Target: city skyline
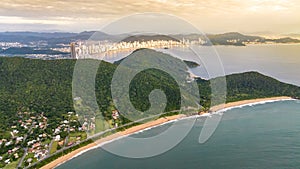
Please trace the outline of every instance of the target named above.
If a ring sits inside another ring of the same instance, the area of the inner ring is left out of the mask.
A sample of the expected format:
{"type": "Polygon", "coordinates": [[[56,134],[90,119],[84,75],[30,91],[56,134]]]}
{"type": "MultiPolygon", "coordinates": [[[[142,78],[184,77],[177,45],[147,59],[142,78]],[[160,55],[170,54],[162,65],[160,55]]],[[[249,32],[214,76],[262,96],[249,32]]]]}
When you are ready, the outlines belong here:
{"type": "Polygon", "coordinates": [[[0,7],[0,19],[1,27],[0,31],[34,31],[49,32],[53,31],[80,32],[86,30],[98,30],[107,24],[119,18],[137,13],[149,12],[169,14],[179,17],[194,25],[199,29],[207,33],[219,33],[235,31],[237,32],[263,35],[273,35],[296,33],[300,34],[299,30],[300,26],[300,13],[298,10],[300,6],[300,2],[296,0],[264,0],[260,1],[256,0],[240,1],[234,0],[190,1],[177,0],[173,1],[163,0],[149,0],[141,2],[133,0],[126,1],[126,2],[117,0],[107,1],[90,0],[86,1],[77,0],[73,1],[60,1],[62,0],[46,1],[35,0],[27,1],[20,1],[16,0],[12,1],[4,0],[0,7]]]}

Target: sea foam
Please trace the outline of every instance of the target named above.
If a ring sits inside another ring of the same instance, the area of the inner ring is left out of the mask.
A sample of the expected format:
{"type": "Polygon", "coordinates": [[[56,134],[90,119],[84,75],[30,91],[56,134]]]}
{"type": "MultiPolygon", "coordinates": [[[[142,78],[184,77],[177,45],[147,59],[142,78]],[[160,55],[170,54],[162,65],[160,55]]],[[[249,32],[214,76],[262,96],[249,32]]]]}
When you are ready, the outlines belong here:
{"type": "Polygon", "coordinates": [[[178,119],[171,120],[157,125],[149,127],[146,128],[127,135],[120,136],[116,138],[112,139],[108,141],[103,142],[94,146],[84,150],[76,154],[68,160],[58,164],[56,167],[63,164],[63,163],[67,162],[72,159],[84,154],[89,151],[95,149],[99,148],[106,144],[112,143],[113,142],[130,136],[136,134],[141,133],[148,130],[171,123],[175,122],[179,120],[191,119],[195,118],[204,117],[210,117],[214,114],[222,115],[225,112],[233,109],[242,108],[248,106],[253,106],[258,105],[275,102],[284,101],[289,101],[296,100],[298,99],[294,99],[290,98],[291,99],[279,99],[260,101],[252,103],[242,104],[243,105],[234,106],[222,109],[212,113],[205,113],[201,115],[197,115],[182,117],[178,119]]]}
{"type": "Polygon", "coordinates": [[[290,98],[286,99],[279,99],[269,100],[261,101],[250,103],[248,103],[240,105],[230,107],[226,108],[224,108],[213,113],[221,113],[225,112],[229,110],[240,108],[246,107],[247,106],[251,106],[251,107],[255,105],[259,105],[263,104],[276,102],[283,101],[288,101],[297,100],[295,99],[290,98]]]}

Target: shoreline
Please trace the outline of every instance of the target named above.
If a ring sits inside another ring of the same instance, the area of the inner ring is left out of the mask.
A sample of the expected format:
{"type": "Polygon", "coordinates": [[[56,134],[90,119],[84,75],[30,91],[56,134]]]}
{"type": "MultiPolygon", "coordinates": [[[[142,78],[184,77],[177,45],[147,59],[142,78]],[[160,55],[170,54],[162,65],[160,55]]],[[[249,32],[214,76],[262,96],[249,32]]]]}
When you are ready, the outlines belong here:
{"type": "Polygon", "coordinates": [[[222,110],[226,110],[232,108],[243,106],[251,105],[255,103],[260,104],[261,101],[262,103],[262,104],[270,102],[279,101],[292,100],[293,98],[286,96],[281,96],[277,97],[263,98],[253,99],[245,100],[233,102],[231,102],[224,104],[219,105],[211,107],[210,111],[211,110],[213,112],[217,112],[222,110]]]}
{"type": "MultiPolygon", "coordinates": [[[[140,132],[146,129],[158,126],[187,116],[180,114],[178,115],[170,116],[157,119],[157,120],[152,121],[136,126],[127,129],[97,140],[94,142],[75,150],[63,156],[58,158],[40,168],[43,169],[52,169],[68,161],[93,149],[100,147],[104,144],[114,141],[117,139],[120,139],[129,135],[140,132]]],[[[213,112],[224,111],[234,108],[247,106],[247,105],[251,106],[253,104],[263,104],[265,103],[278,101],[293,100],[293,98],[285,96],[281,96],[279,97],[262,98],[246,100],[227,103],[211,107],[211,111],[213,112]]],[[[202,116],[206,116],[210,114],[211,113],[205,112],[201,112],[200,115],[202,116]]]]}
{"type": "Polygon", "coordinates": [[[111,142],[117,139],[120,139],[127,136],[144,130],[153,127],[179,119],[186,116],[185,115],[181,114],[180,114],[178,115],[177,115],[165,117],[160,118],[156,120],[152,121],[136,126],[131,127],[123,131],[118,132],[108,136],[95,141],[95,142],[89,144],[73,151],[63,156],[58,158],[51,162],[41,167],[41,169],[52,169],[72,159],[73,158],[78,156],[90,150],[100,147],[104,144],[111,142]]]}

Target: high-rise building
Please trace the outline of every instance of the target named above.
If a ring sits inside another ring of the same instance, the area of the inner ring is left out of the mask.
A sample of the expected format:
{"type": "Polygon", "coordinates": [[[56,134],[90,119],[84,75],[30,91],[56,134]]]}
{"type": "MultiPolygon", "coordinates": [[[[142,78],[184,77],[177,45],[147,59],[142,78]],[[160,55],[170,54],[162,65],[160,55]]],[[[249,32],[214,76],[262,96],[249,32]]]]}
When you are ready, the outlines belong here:
{"type": "Polygon", "coordinates": [[[76,50],[75,46],[76,48],[75,43],[71,42],[73,43],[70,43],[70,47],[71,57],[72,59],[76,59],[76,50]]]}

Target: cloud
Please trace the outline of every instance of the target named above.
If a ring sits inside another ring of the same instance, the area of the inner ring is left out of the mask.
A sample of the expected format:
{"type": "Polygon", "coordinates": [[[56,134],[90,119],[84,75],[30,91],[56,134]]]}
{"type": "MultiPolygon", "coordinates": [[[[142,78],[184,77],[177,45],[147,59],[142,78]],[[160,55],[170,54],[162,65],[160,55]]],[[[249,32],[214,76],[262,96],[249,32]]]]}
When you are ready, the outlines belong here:
{"type": "Polygon", "coordinates": [[[39,24],[56,25],[64,25],[73,23],[72,21],[64,19],[34,19],[21,17],[9,16],[0,16],[0,24],[39,24]]]}
{"type": "Polygon", "coordinates": [[[154,12],[172,14],[184,18],[190,22],[206,31],[211,32],[216,31],[220,32],[229,30],[234,31],[267,31],[271,29],[275,31],[294,31],[296,26],[298,30],[300,25],[299,21],[300,15],[299,9],[300,5],[300,1],[296,0],[249,0],[245,1],[235,0],[148,0],[141,1],[137,0],[54,0],[49,1],[43,0],[2,0],[0,7],[0,22],[6,28],[10,25],[17,24],[10,29],[14,29],[21,24],[27,24],[32,26],[37,25],[52,25],[62,30],[71,29],[70,31],[79,31],[85,29],[98,29],[100,25],[103,25],[123,16],[135,13],[154,12]],[[284,24],[285,28],[273,28],[280,23],[284,24]]]}

